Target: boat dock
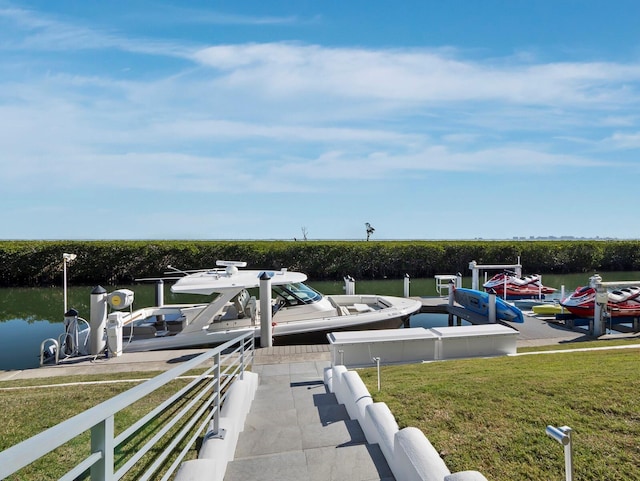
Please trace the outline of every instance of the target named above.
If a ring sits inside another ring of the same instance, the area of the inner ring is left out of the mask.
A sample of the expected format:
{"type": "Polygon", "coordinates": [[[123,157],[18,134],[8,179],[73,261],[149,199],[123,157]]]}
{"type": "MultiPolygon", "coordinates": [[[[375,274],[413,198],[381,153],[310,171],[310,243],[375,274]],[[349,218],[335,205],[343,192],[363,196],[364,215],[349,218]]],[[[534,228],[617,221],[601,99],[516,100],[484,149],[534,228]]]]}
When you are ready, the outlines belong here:
{"type": "MultiPolygon", "coordinates": [[[[121,357],[85,356],[62,361],[60,364],[25,370],[0,371],[0,381],[111,372],[163,371],[192,358],[208,349],[163,350],[123,354],[121,357]]],[[[593,339],[583,329],[572,329],[556,321],[554,317],[535,317],[530,311],[523,311],[525,322],[521,324],[504,323],[518,330],[517,347],[538,346],[593,339]]],[[[329,344],[277,345],[269,348],[257,348],[255,352],[255,365],[330,360],[329,344]]],[[[447,313],[448,300],[441,297],[418,298],[422,303],[421,313],[447,313]]],[[[469,313],[459,312],[461,318],[482,323],[482,319],[469,318],[469,313]]],[[[454,306],[454,315],[458,315],[458,311],[465,310],[454,306]]]]}

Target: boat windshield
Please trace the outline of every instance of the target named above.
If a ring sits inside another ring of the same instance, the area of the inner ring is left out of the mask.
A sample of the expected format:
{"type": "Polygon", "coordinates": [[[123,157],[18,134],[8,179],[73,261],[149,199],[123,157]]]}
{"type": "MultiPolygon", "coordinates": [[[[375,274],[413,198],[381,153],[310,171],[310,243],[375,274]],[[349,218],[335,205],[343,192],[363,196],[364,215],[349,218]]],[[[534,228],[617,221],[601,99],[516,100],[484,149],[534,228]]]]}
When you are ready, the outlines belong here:
{"type": "Polygon", "coordinates": [[[290,306],[302,304],[310,304],[318,301],[322,299],[322,295],[309,286],[303,283],[289,283],[287,284],[273,286],[273,291],[284,300],[287,306],[290,306]]]}

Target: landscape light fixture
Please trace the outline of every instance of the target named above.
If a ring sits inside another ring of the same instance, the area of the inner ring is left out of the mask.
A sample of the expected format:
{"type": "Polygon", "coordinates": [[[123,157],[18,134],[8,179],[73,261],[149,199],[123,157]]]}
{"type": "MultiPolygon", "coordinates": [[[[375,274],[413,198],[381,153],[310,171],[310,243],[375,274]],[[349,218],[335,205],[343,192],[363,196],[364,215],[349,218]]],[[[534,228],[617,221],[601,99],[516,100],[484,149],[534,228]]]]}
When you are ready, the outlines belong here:
{"type": "Polygon", "coordinates": [[[63,281],[64,313],[68,312],[67,311],[67,262],[71,262],[77,258],[77,254],[63,253],[63,281]]]}

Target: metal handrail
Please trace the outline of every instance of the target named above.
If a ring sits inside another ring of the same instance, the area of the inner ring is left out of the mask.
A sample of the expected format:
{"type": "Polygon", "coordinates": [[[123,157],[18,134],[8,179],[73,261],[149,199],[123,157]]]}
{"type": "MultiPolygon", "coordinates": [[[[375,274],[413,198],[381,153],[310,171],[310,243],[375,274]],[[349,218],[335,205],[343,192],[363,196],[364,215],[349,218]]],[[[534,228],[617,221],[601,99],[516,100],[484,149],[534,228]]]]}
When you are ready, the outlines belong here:
{"type": "MultiPolygon", "coordinates": [[[[254,342],[253,333],[246,333],[196,357],[137,386],[5,450],[0,453],[0,480],[11,475],[87,431],[91,431],[91,451],[88,456],[70,470],[60,480],[72,480],[89,469],[92,481],[116,481],[126,474],[140,458],[161,440],[166,440],[166,434],[173,426],[182,426],[178,434],[172,436],[169,449],[165,449],[143,475],[147,480],[164,464],[175,450],[175,446],[192,430],[193,426],[198,425],[198,432],[190,438],[187,446],[191,446],[210,423],[217,429],[220,410],[226,396],[223,390],[236,379],[241,379],[246,368],[252,364],[254,353],[254,342]],[[117,436],[114,431],[114,418],[116,414],[192,369],[196,368],[210,359],[214,361],[213,365],[191,382],[117,436]],[[115,472],[115,454],[118,446],[126,442],[141,430],[167,407],[193,389],[201,389],[184,408],[167,422],[151,440],[136,449],[140,454],[136,453],[115,472]],[[196,414],[190,414],[195,408],[196,414]]],[[[178,467],[189,449],[185,448],[171,464],[165,479],[178,467]]]]}

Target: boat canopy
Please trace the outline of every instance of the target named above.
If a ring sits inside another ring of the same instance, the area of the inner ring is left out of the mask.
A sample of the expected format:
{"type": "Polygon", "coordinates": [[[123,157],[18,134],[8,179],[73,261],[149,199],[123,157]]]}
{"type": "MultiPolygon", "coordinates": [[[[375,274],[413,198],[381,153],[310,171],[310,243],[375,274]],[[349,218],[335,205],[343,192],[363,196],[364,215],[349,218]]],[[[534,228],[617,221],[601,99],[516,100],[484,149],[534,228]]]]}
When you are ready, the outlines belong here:
{"type": "Polygon", "coordinates": [[[271,277],[271,286],[301,283],[307,279],[307,275],[299,272],[293,272],[283,269],[279,271],[257,270],[239,270],[232,266],[225,269],[214,269],[188,274],[181,278],[171,287],[171,291],[175,293],[201,294],[206,295],[234,290],[256,288],[260,286],[260,279],[265,273],[271,277]]]}

